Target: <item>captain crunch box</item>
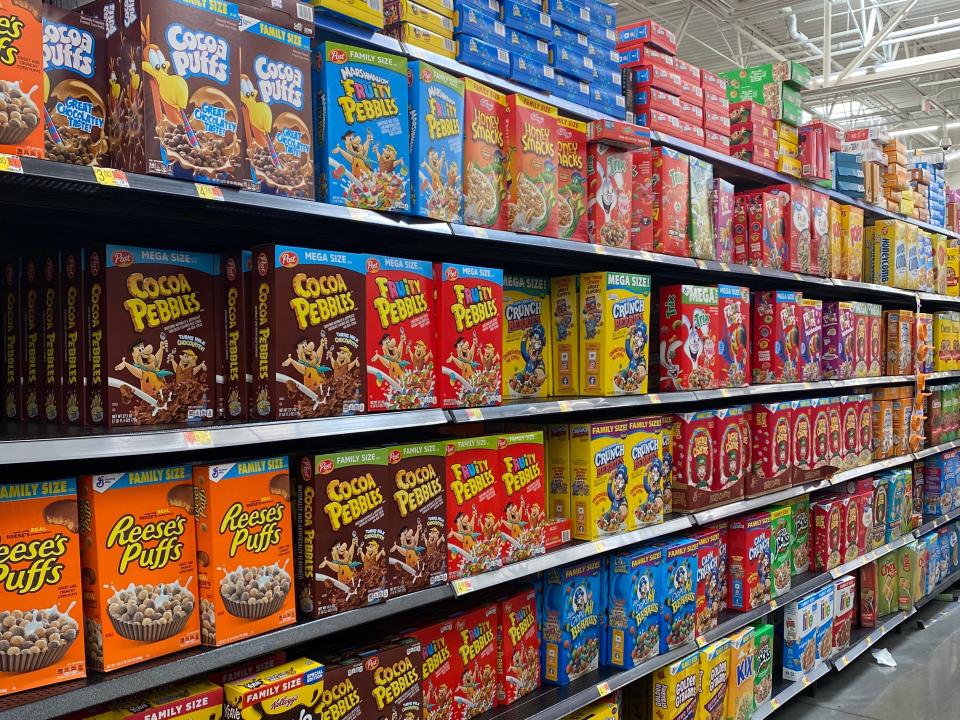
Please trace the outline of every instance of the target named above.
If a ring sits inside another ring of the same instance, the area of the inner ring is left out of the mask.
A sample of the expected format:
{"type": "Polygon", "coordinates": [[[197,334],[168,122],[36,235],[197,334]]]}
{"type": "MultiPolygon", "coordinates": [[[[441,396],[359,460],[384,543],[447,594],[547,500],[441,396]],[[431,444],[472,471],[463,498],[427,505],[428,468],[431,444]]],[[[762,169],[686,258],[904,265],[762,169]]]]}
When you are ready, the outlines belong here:
{"type": "Polygon", "coordinates": [[[796,382],[799,378],[798,372],[801,338],[798,308],[803,295],[798,291],[760,291],[753,293],[753,325],[752,380],[754,384],[796,382]]]}
{"type": "Polygon", "coordinates": [[[659,292],[660,322],[660,374],[659,389],[663,391],[709,389],[717,387],[717,347],[720,335],[720,320],[718,316],[718,290],[716,286],[672,285],[661,288],[659,292]]]}
{"type": "Polygon", "coordinates": [[[505,95],[470,78],[464,78],[463,191],[464,195],[463,218],[466,225],[499,229],[506,229],[508,225],[507,182],[508,175],[507,138],[507,99],[505,95]]]}
{"type": "Polygon", "coordinates": [[[603,423],[570,424],[570,461],[572,474],[571,509],[572,534],[575,539],[592,540],[627,531],[629,511],[627,489],[629,478],[626,449],[630,422],[626,419],[603,423]]]}
{"type": "Polygon", "coordinates": [[[557,224],[558,236],[562,239],[587,242],[587,163],[586,158],[587,140],[587,126],[584,122],[560,116],[557,120],[557,170],[558,182],[557,205],[557,224]]]}
{"type": "Polygon", "coordinates": [[[697,580],[698,540],[694,538],[681,538],[657,544],[663,549],[662,582],[663,580],[662,609],[660,616],[660,650],[661,654],[677,648],[693,640],[695,633],[695,621],[697,601],[697,580]]]}
{"type": "Polygon", "coordinates": [[[561,276],[550,279],[551,327],[554,333],[550,343],[552,354],[552,391],[547,394],[553,396],[578,396],[580,387],[579,320],[580,307],[578,289],[579,277],[575,275],[561,276]]]}
{"type": "Polygon", "coordinates": [[[365,258],[366,371],[367,411],[401,410],[437,407],[434,338],[435,338],[433,276],[431,264],[424,261],[370,255],[365,258]]]}
{"type": "Polygon", "coordinates": [[[84,647],[85,622],[81,628],[81,563],[76,480],[70,479],[0,485],[0,574],[4,579],[0,592],[2,603],[0,640],[7,649],[0,656],[0,696],[85,676],[84,647]],[[24,642],[31,642],[35,652],[24,652],[24,642]],[[22,649],[12,654],[8,651],[16,645],[22,649]],[[52,639],[53,632],[59,633],[59,639],[52,639]]]}
{"type": "Polygon", "coordinates": [[[648,368],[651,289],[650,276],[616,272],[594,272],[580,274],[580,341],[581,393],[585,395],[609,396],[646,393],[648,386],[648,368]]]}
{"type": "Polygon", "coordinates": [[[509,230],[553,237],[558,235],[557,198],[557,107],[515,92],[507,97],[507,137],[506,146],[509,150],[507,194],[509,230]]]}
{"type": "Polygon", "coordinates": [[[546,437],[547,478],[548,486],[546,511],[548,518],[571,518],[570,514],[572,471],[570,459],[570,426],[566,424],[552,424],[547,426],[546,437]]]}
{"type": "Polygon", "coordinates": [[[822,301],[803,297],[800,303],[799,311],[801,334],[801,346],[799,356],[800,365],[798,379],[805,382],[821,380],[821,362],[823,342],[822,325],[822,318],[823,310],[822,301]]]}
{"type": "Polygon", "coordinates": [[[531,558],[544,553],[544,537],[546,494],[545,466],[543,435],[539,430],[501,435],[498,440],[499,454],[498,474],[500,485],[498,492],[503,506],[501,525],[501,561],[503,565],[531,558]]]}
{"type": "Polygon", "coordinates": [[[448,577],[450,581],[495,569],[501,566],[501,530],[503,514],[503,500],[498,482],[500,466],[499,441],[497,436],[476,437],[451,439],[446,445],[445,471],[447,494],[447,563],[448,577]]]}
{"type": "Polygon", "coordinates": [[[190,466],[182,466],[82,477],[78,483],[82,565],[85,581],[83,608],[88,663],[94,668],[107,672],[200,644],[200,625],[196,594],[196,539],[194,525],[195,500],[190,466]]]}
{"type": "Polygon", "coordinates": [[[727,607],[734,610],[747,611],[771,601],[770,515],[767,511],[738,517],[730,521],[728,533],[729,573],[731,581],[728,590],[727,607]]]}
{"type": "Polygon", "coordinates": [[[213,465],[194,465],[193,470],[194,512],[197,535],[197,552],[202,644],[218,647],[296,622],[296,608],[293,586],[293,540],[290,503],[291,493],[288,458],[284,456],[213,465]]]}
{"type": "Polygon", "coordinates": [[[723,600],[720,596],[721,576],[726,574],[726,567],[720,567],[721,529],[708,527],[694,532],[698,545],[696,592],[695,635],[700,637],[717,626],[723,600]]]}
{"type": "Polygon", "coordinates": [[[745,493],[747,497],[760,495],[780,489],[791,484],[793,461],[792,454],[793,414],[791,401],[771,403],[758,403],[753,405],[751,415],[752,471],[747,478],[745,493]]]}
{"type": "Polygon", "coordinates": [[[505,275],[503,282],[503,307],[504,311],[502,356],[503,382],[503,398],[549,397],[553,386],[553,338],[550,290],[551,282],[548,278],[514,275],[505,275]]]}
{"type": "Polygon", "coordinates": [[[325,665],[305,658],[301,658],[228,683],[223,687],[223,704],[228,716],[237,720],[256,720],[265,716],[281,720],[291,720],[308,716],[330,704],[323,696],[327,690],[344,692],[344,706],[348,708],[356,694],[355,681],[345,684],[338,679],[329,688],[325,686],[325,665]]]}
{"type": "Polygon", "coordinates": [[[607,656],[603,661],[611,666],[625,669],[633,667],[658,655],[660,650],[659,629],[660,602],[664,591],[662,578],[663,550],[658,547],[643,547],[620,553],[611,558],[608,579],[608,603],[607,656]]]}
{"type": "Polygon", "coordinates": [[[662,426],[670,422],[669,418],[653,416],[633,419],[629,421],[625,455],[629,457],[628,466],[628,484],[627,493],[628,511],[627,530],[633,530],[663,522],[664,506],[664,495],[663,490],[664,478],[663,459],[664,441],[662,426]]]}
{"type": "Polygon", "coordinates": [[[654,192],[653,215],[653,249],[657,252],[678,256],[689,256],[688,224],[689,216],[689,157],[671,148],[658,146],[653,149],[653,184],[654,192]]]}
{"type": "Polygon", "coordinates": [[[498,635],[497,670],[497,702],[501,705],[509,705],[540,686],[540,636],[538,620],[536,592],[531,588],[527,588],[498,602],[497,631],[498,635]]]}
{"type": "Polygon", "coordinates": [[[750,381],[750,293],[748,288],[722,284],[717,286],[718,300],[719,336],[716,349],[717,378],[719,387],[740,387],[748,385],[750,381]]]}
{"type": "Polygon", "coordinates": [[[604,610],[606,606],[606,559],[596,558],[561,568],[552,568],[545,571],[542,587],[543,594],[541,624],[541,663],[544,682],[564,686],[579,677],[597,669],[599,662],[604,610]]]}

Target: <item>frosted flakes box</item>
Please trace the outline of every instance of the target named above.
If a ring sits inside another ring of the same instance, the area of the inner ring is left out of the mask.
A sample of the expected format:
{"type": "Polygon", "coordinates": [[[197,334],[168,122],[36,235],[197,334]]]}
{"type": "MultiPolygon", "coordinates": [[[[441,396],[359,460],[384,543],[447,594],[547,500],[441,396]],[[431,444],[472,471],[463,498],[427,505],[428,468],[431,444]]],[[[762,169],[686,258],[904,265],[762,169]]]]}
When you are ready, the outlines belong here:
{"type": "Polygon", "coordinates": [[[502,502],[501,561],[503,565],[531,558],[545,553],[544,540],[546,489],[543,433],[539,431],[502,434],[498,439],[499,456],[498,471],[499,488],[498,493],[502,502]]]}
{"type": "Polygon", "coordinates": [[[497,702],[504,705],[512,703],[540,687],[540,629],[538,618],[536,591],[531,588],[526,588],[498,602],[497,702]]]}
{"type": "Polygon", "coordinates": [[[801,346],[799,356],[799,379],[806,382],[821,380],[821,361],[823,342],[823,327],[822,320],[823,310],[822,301],[809,298],[802,298],[798,309],[800,318],[801,334],[801,346]]]}
{"type": "Polygon", "coordinates": [[[660,320],[660,387],[660,391],[709,389],[717,387],[716,358],[720,332],[718,312],[718,289],[714,286],[672,285],[663,287],[659,290],[660,320]]]}
{"type": "Polygon", "coordinates": [[[695,621],[697,598],[697,578],[698,540],[693,538],[681,538],[656,544],[663,549],[662,580],[663,584],[662,601],[662,611],[660,615],[660,650],[661,654],[677,648],[693,640],[695,633],[695,621]]]}
{"type": "Polygon", "coordinates": [[[753,331],[752,374],[753,384],[798,382],[798,368],[800,357],[801,334],[798,309],[803,294],[792,291],[758,291],[753,293],[753,331]]]}
{"type": "Polygon", "coordinates": [[[508,153],[507,99],[504,94],[466,77],[464,84],[463,192],[464,196],[463,220],[468,225],[506,230],[508,221],[507,210],[508,153]]]}
{"type": "Polygon", "coordinates": [[[446,222],[460,222],[462,218],[463,139],[464,133],[464,81],[420,60],[408,64],[410,123],[410,162],[418,175],[411,180],[411,210],[414,214],[446,222]]]}
{"type": "Polygon", "coordinates": [[[502,542],[503,502],[499,480],[500,455],[498,438],[494,436],[451,439],[446,445],[445,454],[447,533],[447,570],[450,581],[499,568],[502,563],[501,546],[502,542]]]}
{"type": "Polygon", "coordinates": [[[550,396],[553,385],[553,338],[550,290],[551,282],[548,278],[513,275],[505,275],[503,283],[503,304],[502,389],[503,397],[508,399],[550,396]]]}
{"type": "Polygon", "coordinates": [[[718,300],[719,332],[716,349],[717,357],[717,381],[719,387],[740,387],[748,385],[750,381],[750,293],[748,288],[722,284],[717,286],[718,300]]]}
{"type": "Polygon", "coordinates": [[[572,534],[575,539],[592,540],[626,531],[629,513],[627,489],[629,477],[626,452],[629,420],[621,420],[604,423],[570,424],[571,437],[570,450],[572,476],[571,505],[572,534]]]}
{"type": "MultiPolygon", "coordinates": [[[[255,720],[265,715],[278,720],[293,720],[322,708],[325,688],[323,664],[304,658],[300,658],[257,674],[228,683],[223,687],[223,704],[229,716],[242,720],[255,720]]],[[[336,682],[331,689],[348,691],[346,697],[352,697],[353,682],[348,687],[336,682]]],[[[348,706],[350,700],[346,699],[344,705],[348,706]]]]}
{"type": "Polygon", "coordinates": [[[610,559],[608,601],[608,634],[606,663],[612,666],[627,669],[635,666],[658,655],[660,650],[660,631],[658,617],[661,611],[661,600],[664,588],[662,576],[663,552],[661,548],[650,547],[617,554],[610,559]]]}
{"type": "Polygon", "coordinates": [[[793,465],[793,415],[791,402],[753,404],[751,416],[752,473],[747,477],[745,493],[748,498],[780,489],[791,484],[793,465]]]}
{"type": "Polygon", "coordinates": [[[405,57],[327,41],[315,49],[313,82],[316,95],[315,114],[318,141],[316,149],[317,195],[319,200],[338,205],[390,211],[409,211],[410,205],[409,128],[407,62],[405,57]]]}
{"type": "Polygon", "coordinates": [[[727,607],[736,610],[747,611],[761,606],[771,600],[771,563],[770,514],[766,512],[759,512],[736,518],[730,521],[727,540],[730,583],[728,590],[727,607]]]}
{"type": "MultiPolygon", "coordinates": [[[[557,120],[557,178],[558,182],[557,203],[557,216],[558,234],[559,238],[587,242],[587,184],[586,123],[561,116],[557,120]]],[[[516,35],[515,30],[510,33],[516,35]]]]}
{"type": "Polygon", "coordinates": [[[508,230],[557,237],[557,108],[541,101],[516,93],[507,97],[507,145],[510,149],[508,161],[508,230]]]}
{"type": "Polygon", "coordinates": [[[668,423],[669,419],[655,416],[629,420],[626,453],[629,457],[628,466],[628,488],[627,492],[628,510],[627,531],[662,523],[664,510],[663,485],[663,436],[661,429],[662,423],[668,423]]]}
{"type": "Polygon", "coordinates": [[[565,686],[577,678],[599,668],[603,610],[606,606],[606,559],[598,558],[577,564],[546,570],[542,585],[543,599],[541,659],[543,682],[565,686]]]}
{"type": "Polygon", "coordinates": [[[695,717],[698,699],[699,672],[700,652],[694,652],[686,657],[655,671],[653,678],[653,719],[658,720],[681,720],[695,717]]]}
{"type": "Polygon", "coordinates": [[[552,390],[548,394],[554,396],[579,396],[580,380],[580,372],[579,337],[580,329],[578,320],[580,312],[579,295],[579,276],[574,275],[551,278],[550,283],[551,318],[550,323],[553,333],[550,345],[552,352],[552,390]]]}

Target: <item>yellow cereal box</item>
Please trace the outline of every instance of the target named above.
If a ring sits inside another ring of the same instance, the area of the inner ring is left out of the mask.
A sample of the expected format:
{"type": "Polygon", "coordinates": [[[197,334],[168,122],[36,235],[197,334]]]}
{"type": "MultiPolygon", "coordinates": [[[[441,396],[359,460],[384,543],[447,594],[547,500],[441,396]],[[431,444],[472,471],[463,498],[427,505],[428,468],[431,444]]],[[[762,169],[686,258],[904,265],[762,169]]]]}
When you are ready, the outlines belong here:
{"type": "Polygon", "coordinates": [[[829,277],[840,278],[843,270],[842,261],[843,236],[842,233],[842,205],[834,200],[829,200],[829,236],[830,258],[829,277]]]}
{"type": "Polygon", "coordinates": [[[223,687],[224,705],[228,717],[237,720],[258,720],[265,717],[302,718],[306,716],[321,717],[319,712],[330,700],[324,701],[324,665],[309,659],[301,658],[227,684],[223,687]]]}
{"type": "Polygon", "coordinates": [[[621,714],[619,705],[616,700],[604,699],[590,704],[590,705],[564,717],[564,720],[620,720],[621,714]]]}
{"type": "Polygon", "coordinates": [[[552,384],[551,378],[552,354],[550,343],[552,337],[551,326],[550,281],[545,278],[511,275],[505,275],[503,289],[504,320],[502,324],[503,339],[502,358],[502,389],[504,398],[519,398],[546,397],[551,394],[552,384]]]}
{"type": "Polygon", "coordinates": [[[313,0],[313,5],[318,13],[344,16],[358,23],[380,29],[384,28],[384,21],[383,6],[381,0],[313,0]]]}
{"type": "Polygon", "coordinates": [[[162,718],[166,720],[219,720],[222,716],[224,691],[221,686],[207,680],[195,680],[155,690],[126,699],[114,706],[111,716],[113,720],[144,720],[148,718],[162,718]]]}
{"type": "Polygon", "coordinates": [[[934,292],[943,295],[947,295],[947,260],[948,240],[945,235],[935,233],[931,235],[931,243],[933,256],[934,282],[934,292]]]}
{"type": "MultiPolygon", "coordinates": [[[[849,205],[842,205],[841,210],[841,234],[842,238],[841,251],[841,277],[850,280],[860,281],[862,277],[864,222],[864,209],[849,205]]],[[[831,263],[836,262],[833,257],[831,263]]]]}
{"type": "Polygon", "coordinates": [[[724,717],[726,705],[726,698],[730,669],[729,656],[729,639],[721,639],[702,648],[699,655],[699,681],[696,720],[716,720],[724,717]]]}
{"type": "Polygon", "coordinates": [[[905,223],[900,223],[905,236],[906,258],[907,265],[906,270],[906,285],[901,285],[898,287],[904,287],[911,290],[918,290],[921,276],[920,271],[920,242],[918,233],[919,229],[916,225],[905,223]]]}
{"type": "Polygon", "coordinates": [[[647,393],[648,383],[648,348],[650,313],[650,277],[645,275],[611,272],[581,273],[580,280],[580,340],[581,394],[604,396],[647,393]]]}
{"type": "Polygon", "coordinates": [[[946,250],[946,295],[953,297],[960,296],[960,265],[960,248],[956,247],[948,247],[946,250]]]}
{"type": "Polygon", "coordinates": [[[552,357],[552,396],[578,396],[580,387],[579,360],[579,323],[575,321],[579,314],[578,289],[579,277],[575,275],[551,278],[550,296],[553,334],[551,343],[552,357]]]}
{"type": "Polygon", "coordinates": [[[934,370],[940,372],[948,370],[950,363],[950,340],[951,320],[950,313],[946,312],[937,312],[934,318],[934,335],[933,339],[934,351],[934,370]]]}
{"type": "Polygon", "coordinates": [[[695,652],[685,658],[656,671],[653,682],[653,716],[655,720],[677,720],[694,717],[698,700],[699,666],[700,654],[695,652]]]}
{"type": "Polygon", "coordinates": [[[664,507],[663,490],[663,435],[661,429],[664,422],[668,422],[664,417],[645,417],[629,421],[626,452],[628,457],[628,531],[663,522],[664,507]]]}
{"type": "Polygon", "coordinates": [[[548,492],[547,515],[552,518],[569,518],[571,507],[571,484],[572,476],[570,454],[570,426],[566,424],[553,424],[548,426],[546,448],[548,475],[548,492]]]}
{"type": "Polygon", "coordinates": [[[754,668],[754,638],[755,630],[752,626],[741,630],[729,636],[729,673],[725,716],[727,720],[749,720],[752,712],[754,668]]]}
{"type": "Polygon", "coordinates": [[[571,491],[571,535],[576,539],[591,540],[627,531],[629,511],[627,493],[629,475],[626,451],[629,423],[626,419],[604,423],[570,424],[570,449],[573,480],[571,491]]]}
{"type": "Polygon", "coordinates": [[[901,288],[907,288],[908,279],[907,266],[907,247],[906,224],[898,220],[877,220],[874,225],[874,282],[901,288]]]}

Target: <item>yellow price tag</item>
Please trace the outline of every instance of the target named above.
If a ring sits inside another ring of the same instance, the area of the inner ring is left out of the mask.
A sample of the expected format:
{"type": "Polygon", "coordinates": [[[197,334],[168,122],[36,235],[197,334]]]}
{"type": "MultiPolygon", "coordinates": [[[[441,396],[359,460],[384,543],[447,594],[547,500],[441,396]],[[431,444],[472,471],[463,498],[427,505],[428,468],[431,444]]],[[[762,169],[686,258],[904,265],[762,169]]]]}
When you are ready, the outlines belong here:
{"type": "Polygon", "coordinates": [[[477,228],[473,228],[475,237],[482,238],[488,238],[489,234],[485,228],[479,227],[475,227],[477,228]]]}
{"type": "Polygon", "coordinates": [[[608,252],[606,246],[598,244],[594,244],[594,249],[597,255],[598,254],[604,255],[608,252]]]}
{"type": "Polygon", "coordinates": [[[810,681],[808,677],[807,676],[803,676],[802,681],[802,685],[803,683],[804,687],[808,687],[810,683],[810,681]]]}
{"type": "Polygon", "coordinates": [[[780,706],[780,702],[777,698],[772,698],[770,701],[770,706],[772,710],[777,710],[780,706]]]}
{"type": "Polygon", "coordinates": [[[470,421],[479,421],[483,420],[483,413],[481,409],[477,408],[467,408],[466,411],[467,419],[470,421]]]}
{"type": "Polygon", "coordinates": [[[23,173],[22,163],[19,156],[0,153],[0,172],[5,172],[21,174],[23,173]]]}
{"type": "Polygon", "coordinates": [[[650,404],[662,404],[662,397],[657,394],[652,394],[647,396],[649,399],[650,404]]]}
{"type": "Polygon", "coordinates": [[[708,643],[705,637],[699,635],[695,637],[695,641],[699,649],[705,647],[708,643]]]}
{"type": "Polygon", "coordinates": [[[608,681],[601,682],[597,686],[597,690],[600,696],[600,697],[604,697],[609,694],[610,694],[611,690],[608,681]]]}
{"type": "Polygon", "coordinates": [[[597,540],[594,544],[595,549],[599,552],[603,552],[606,550],[606,546],[603,540],[597,540]]]}
{"type": "Polygon", "coordinates": [[[186,444],[191,448],[198,447],[213,447],[214,444],[211,432],[207,430],[195,430],[186,432],[185,435],[186,444]]]}
{"type": "Polygon", "coordinates": [[[130,188],[129,183],[126,175],[124,171],[111,168],[99,167],[93,167],[95,178],[98,184],[110,187],[130,188]]]}
{"type": "Polygon", "coordinates": [[[726,388],[721,388],[719,391],[720,396],[725,398],[730,397],[731,394],[730,389],[726,388]]]}
{"type": "Polygon", "coordinates": [[[572,403],[567,400],[560,400],[556,403],[561,412],[570,412],[572,409],[572,403]]]}
{"type": "Polygon", "coordinates": [[[776,610],[778,606],[776,599],[772,599],[769,603],[771,611],[772,610],[776,610]]]}
{"type": "Polygon", "coordinates": [[[455,594],[459,596],[470,592],[473,588],[472,579],[468,578],[462,578],[454,581],[453,586],[455,594]]]}
{"type": "Polygon", "coordinates": [[[845,655],[841,657],[841,661],[844,667],[845,666],[849,664],[849,660],[847,656],[845,655]]]}
{"type": "Polygon", "coordinates": [[[727,272],[731,271],[730,270],[730,264],[725,262],[720,262],[719,264],[722,271],[727,272]]]}
{"type": "Polygon", "coordinates": [[[705,261],[701,259],[696,259],[695,262],[698,268],[702,270],[706,270],[707,269],[707,265],[705,261]]]}
{"type": "Polygon", "coordinates": [[[198,197],[208,200],[217,201],[224,201],[222,190],[219,186],[210,185],[202,183],[195,183],[195,186],[198,197]]]}

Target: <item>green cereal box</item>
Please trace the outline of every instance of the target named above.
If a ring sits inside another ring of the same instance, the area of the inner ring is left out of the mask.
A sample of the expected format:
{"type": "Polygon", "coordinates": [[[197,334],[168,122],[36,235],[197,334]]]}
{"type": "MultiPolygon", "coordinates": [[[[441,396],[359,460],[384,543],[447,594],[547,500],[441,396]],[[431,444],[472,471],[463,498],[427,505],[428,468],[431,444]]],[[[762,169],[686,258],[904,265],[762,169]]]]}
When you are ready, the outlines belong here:
{"type": "Polygon", "coordinates": [[[876,616],[881,617],[897,611],[899,607],[899,551],[893,551],[881,557],[877,562],[876,616]]]}
{"type": "Polygon", "coordinates": [[[795,576],[807,572],[809,568],[810,550],[810,502],[808,494],[784,503],[792,509],[790,519],[792,544],[791,561],[791,574],[795,576]]]}
{"type": "Polygon", "coordinates": [[[688,229],[691,257],[710,260],[715,259],[715,252],[712,205],[713,167],[711,163],[691,156],[689,160],[689,212],[688,229]]]}
{"type": "Polygon", "coordinates": [[[924,576],[919,567],[920,554],[915,540],[902,547],[898,550],[898,605],[900,611],[910,611],[916,601],[924,594],[919,587],[924,581],[924,576]]]}
{"type": "Polygon", "coordinates": [[[791,528],[792,508],[789,505],[775,508],[770,511],[770,547],[772,580],[771,587],[771,597],[775,598],[789,591],[791,585],[792,563],[792,552],[793,546],[791,528]]]}
{"type": "Polygon", "coordinates": [[[754,696],[753,707],[754,711],[760,705],[770,700],[772,696],[774,628],[771,624],[756,624],[755,629],[754,642],[755,646],[754,663],[754,696]]]}

